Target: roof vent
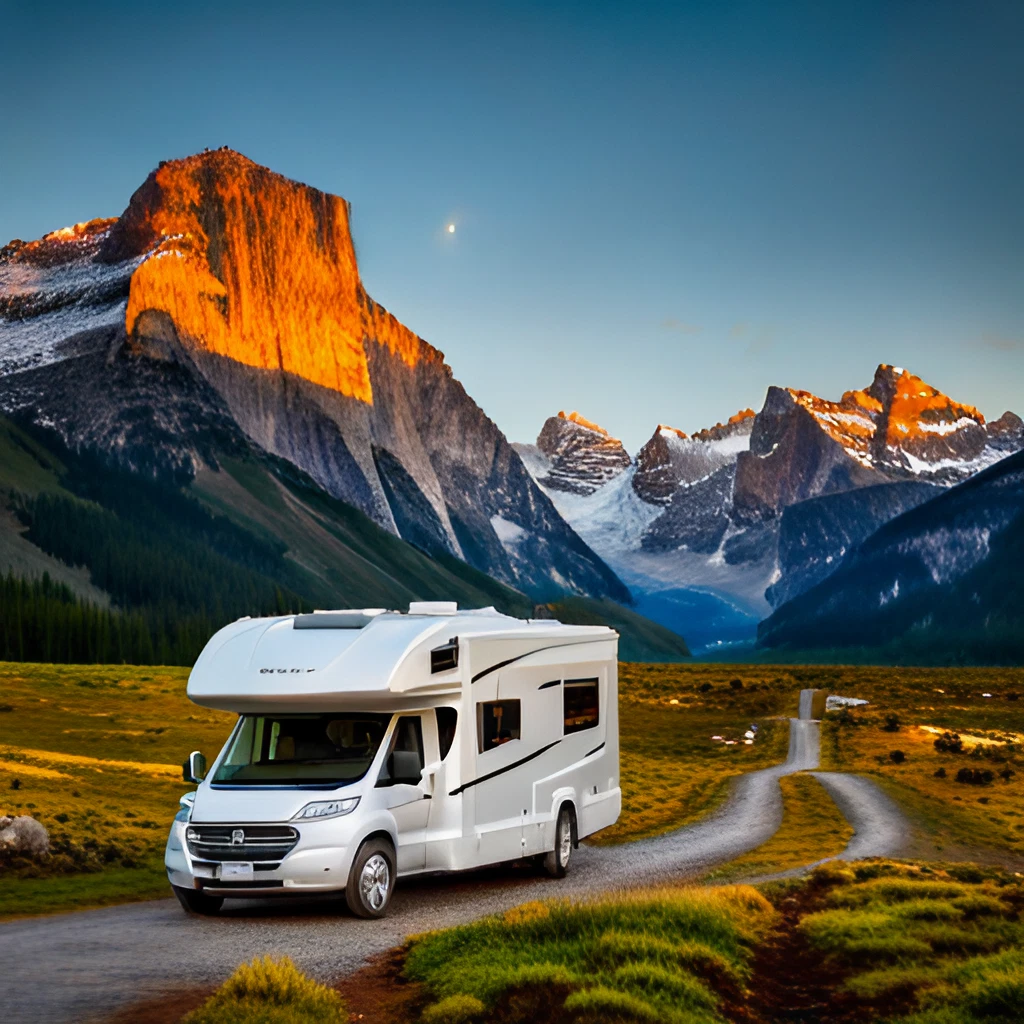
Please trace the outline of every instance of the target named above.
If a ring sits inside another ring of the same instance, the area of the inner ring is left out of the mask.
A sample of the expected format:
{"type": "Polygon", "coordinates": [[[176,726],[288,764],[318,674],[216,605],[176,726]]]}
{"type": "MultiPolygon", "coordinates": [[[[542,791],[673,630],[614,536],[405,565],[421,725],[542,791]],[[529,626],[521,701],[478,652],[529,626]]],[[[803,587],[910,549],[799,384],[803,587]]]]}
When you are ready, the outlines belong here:
{"type": "Polygon", "coordinates": [[[437,601],[418,601],[409,603],[409,615],[425,615],[448,616],[457,614],[458,610],[457,602],[437,601]]]}

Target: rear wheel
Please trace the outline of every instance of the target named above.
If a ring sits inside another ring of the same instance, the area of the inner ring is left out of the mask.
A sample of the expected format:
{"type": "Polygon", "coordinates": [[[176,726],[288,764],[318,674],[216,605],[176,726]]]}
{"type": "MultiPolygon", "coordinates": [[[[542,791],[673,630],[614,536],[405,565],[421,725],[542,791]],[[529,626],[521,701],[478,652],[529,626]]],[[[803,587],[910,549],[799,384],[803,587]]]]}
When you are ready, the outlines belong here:
{"type": "Polygon", "coordinates": [[[395,882],[395,853],[390,843],[381,839],[371,839],[361,846],[352,865],[345,891],[346,903],[354,915],[364,918],[376,918],[384,916],[389,905],[395,882]]]}
{"type": "Polygon", "coordinates": [[[554,850],[544,856],[544,867],[549,876],[560,879],[566,875],[576,842],[576,823],[574,813],[570,805],[566,804],[560,808],[556,822],[554,850]]]}
{"type": "Polygon", "coordinates": [[[175,895],[181,905],[187,912],[206,916],[216,914],[221,908],[224,901],[223,897],[217,897],[209,895],[199,890],[185,888],[177,886],[172,886],[175,895]]]}

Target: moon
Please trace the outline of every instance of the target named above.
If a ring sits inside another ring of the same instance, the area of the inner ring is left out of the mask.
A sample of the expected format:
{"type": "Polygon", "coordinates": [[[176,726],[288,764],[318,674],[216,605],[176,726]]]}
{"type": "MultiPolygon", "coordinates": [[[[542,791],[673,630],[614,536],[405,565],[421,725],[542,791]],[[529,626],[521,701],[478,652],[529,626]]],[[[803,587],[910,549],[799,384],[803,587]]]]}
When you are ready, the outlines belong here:
{"type": "Polygon", "coordinates": [[[450,234],[454,234],[455,230],[455,224],[450,222],[447,226],[447,232],[450,234]]]}

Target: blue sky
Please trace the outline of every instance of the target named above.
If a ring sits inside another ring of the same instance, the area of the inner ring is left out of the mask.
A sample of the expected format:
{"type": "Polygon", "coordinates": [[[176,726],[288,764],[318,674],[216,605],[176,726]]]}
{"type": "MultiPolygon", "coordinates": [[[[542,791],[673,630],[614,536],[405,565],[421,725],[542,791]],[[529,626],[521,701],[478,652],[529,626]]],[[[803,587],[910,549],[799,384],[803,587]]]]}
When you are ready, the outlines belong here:
{"type": "Polygon", "coordinates": [[[227,144],[275,170],[350,199],[362,275],[372,295],[444,352],[468,391],[513,439],[532,440],[547,414],[575,407],[637,448],[661,421],[692,431],[761,401],[770,383],[805,388],[831,398],[868,383],[878,361],[901,364],[991,417],[1024,401],[1024,3],[886,3],[498,4],[28,3],[0,0],[0,57],[7,99],[0,110],[0,238],[31,238],[74,221],[118,214],[157,161],[227,144]]]}

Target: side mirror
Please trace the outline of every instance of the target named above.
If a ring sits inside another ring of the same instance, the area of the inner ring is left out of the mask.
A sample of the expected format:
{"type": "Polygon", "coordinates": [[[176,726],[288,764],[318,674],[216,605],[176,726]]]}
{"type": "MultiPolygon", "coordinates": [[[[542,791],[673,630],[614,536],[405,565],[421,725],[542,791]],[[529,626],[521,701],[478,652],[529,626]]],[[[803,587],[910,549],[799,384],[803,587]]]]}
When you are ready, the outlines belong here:
{"type": "Polygon", "coordinates": [[[204,779],[207,771],[207,762],[204,754],[199,751],[193,751],[183,765],[183,781],[198,784],[204,779]]]}

